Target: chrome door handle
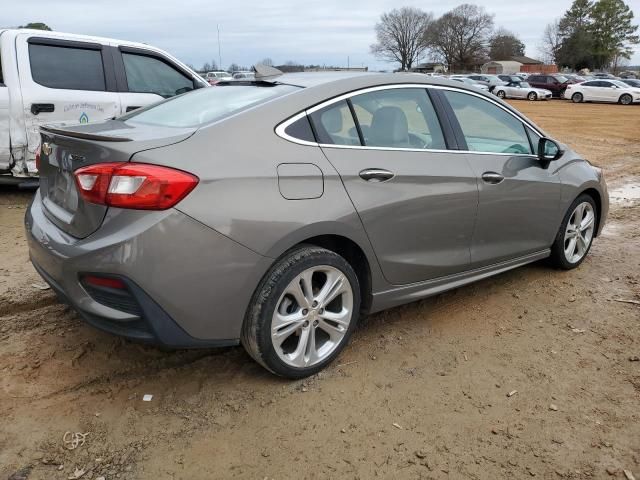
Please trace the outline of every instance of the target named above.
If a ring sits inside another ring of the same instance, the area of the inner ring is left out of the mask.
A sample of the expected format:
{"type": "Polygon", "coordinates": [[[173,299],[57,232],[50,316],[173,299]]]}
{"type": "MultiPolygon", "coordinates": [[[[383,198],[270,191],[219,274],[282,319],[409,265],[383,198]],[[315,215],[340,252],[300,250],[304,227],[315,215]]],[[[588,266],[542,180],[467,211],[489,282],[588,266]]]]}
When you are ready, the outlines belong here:
{"type": "Polygon", "coordinates": [[[395,175],[394,173],[385,169],[373,168],[365,169],[359,172],[359,176],[365,181],[378,182],[383,182],[392,179],[395,175]]]}
{"type": "Polygon", "coordinates": [[[486,172],[482,174],[482,178],[485,183],[492,184],[497,184],[501,183],[504,179],[504,176],[498,173],[494,172],[486,172]]]}

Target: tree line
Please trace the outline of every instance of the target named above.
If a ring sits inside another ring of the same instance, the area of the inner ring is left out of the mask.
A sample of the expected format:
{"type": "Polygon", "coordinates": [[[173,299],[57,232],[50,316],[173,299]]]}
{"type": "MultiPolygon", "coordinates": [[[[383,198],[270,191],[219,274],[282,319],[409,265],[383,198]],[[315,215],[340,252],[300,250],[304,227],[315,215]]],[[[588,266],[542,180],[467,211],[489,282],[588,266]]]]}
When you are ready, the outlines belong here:
{"type": "MultiPolygon", "coordinates": [[[[461,4],[436,19],[433,14],[414,7],[403,7],[383,13],[375,26],[376,42],[370,48],[372,54],[381,60],[398,63],[401,70],[409,70],[425,58],[444,64],[451,71],[468,71],[489,60],[509,60],[513,57],[524,56],[525,46],[516,34],[504,28],[494,29],[494,16],[486,11],[483,7],[471,4],[461,4]]],[[[575,0],[572,5],[562,18],[546,27],[542,42],[542,49],[548,59],[561,67],[598,69],[617,66],[621,60],[630,58],[633,52],[633,45],[640,43],[637,33],[638,26],[633,24],[633,13],[623,0],[575,0]]]]}
{"type": "Polygon", "coordinates": [[[585,68],[592,69],[602,69],[611,68],[616,70],[621,63],[631,58],[634,45],[640,44],[640,37],[637,33],[639,27],[633,24],[634,15],[629,6],[622,0],[574,0],[571,6],[562,17],[546,26],[542,42],[542,49],[547,58],[559,65],[577,70],[585,68]]]}

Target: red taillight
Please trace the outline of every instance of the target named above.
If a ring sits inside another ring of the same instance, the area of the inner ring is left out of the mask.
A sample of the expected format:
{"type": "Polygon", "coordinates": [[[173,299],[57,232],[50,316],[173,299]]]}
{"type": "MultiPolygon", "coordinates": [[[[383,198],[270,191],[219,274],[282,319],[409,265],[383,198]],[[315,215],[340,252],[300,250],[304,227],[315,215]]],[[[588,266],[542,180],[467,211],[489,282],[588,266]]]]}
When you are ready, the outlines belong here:
{"type": "Polygon", "coordinates": [[[137,163],[103,163],[83,167],[75,171],[75,176],[78,189],[84,199],[88,202],[121,208],[155,210],[164,210],[172,207],[176,204],[195,188],[199,181],[196,176],[179,170],[161,166],[137,163]]]}
{"type": "Polygon", "coordinates": [[[87,275],[82,278],[83,282],[93,286],[102,287],[112,288],[117,289],[126,289],[125,283],[121,280],[116,278],[104,277],[92,275],[87,275]]]}

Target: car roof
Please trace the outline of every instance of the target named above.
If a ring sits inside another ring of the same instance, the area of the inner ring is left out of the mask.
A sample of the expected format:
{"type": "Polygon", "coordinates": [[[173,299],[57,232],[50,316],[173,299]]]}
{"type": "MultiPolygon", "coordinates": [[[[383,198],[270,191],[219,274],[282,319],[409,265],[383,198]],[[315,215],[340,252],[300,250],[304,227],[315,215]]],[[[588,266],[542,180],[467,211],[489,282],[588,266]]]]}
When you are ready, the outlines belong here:
{"type": "Polygon", "coordinates": [[[43,30],[33,29],[0,29],[0,33],[6,33],[17,36],[22,34],[35,35],[41,37],[62,39],[104,43],[117,43],[124,46],[138,47],[146,49],[159,50],[156,47],[142,43],[123,40],[112,38],[97,36],[43,30]]]}

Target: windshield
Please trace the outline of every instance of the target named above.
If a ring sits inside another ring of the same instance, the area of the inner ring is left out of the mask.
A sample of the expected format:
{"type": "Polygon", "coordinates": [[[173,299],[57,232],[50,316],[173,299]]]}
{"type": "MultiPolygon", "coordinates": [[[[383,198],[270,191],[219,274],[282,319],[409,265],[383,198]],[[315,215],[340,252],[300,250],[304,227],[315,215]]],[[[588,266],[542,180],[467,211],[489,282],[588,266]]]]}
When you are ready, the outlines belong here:
{"type": "Polygon", "coordinates": [[[204,88],[183,95],[177,96],[147,108],[137,110],[120,118],[120,120],[129,122],[171,127],[180,127],[184,128],[197,127],[224,118],[241,111],[266,102],[272,99],[300,89],[296,86],[267,84],[263,86],[249,85],[219,86],[204,88]]]}
{"type": "Polygon", "coordinates": [[[527,82],[518,82],[520,87],[525,88],[531,88],[531,85],[527,82]]]}

